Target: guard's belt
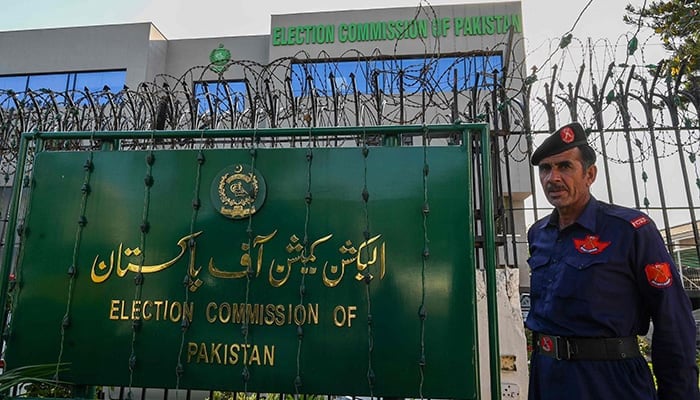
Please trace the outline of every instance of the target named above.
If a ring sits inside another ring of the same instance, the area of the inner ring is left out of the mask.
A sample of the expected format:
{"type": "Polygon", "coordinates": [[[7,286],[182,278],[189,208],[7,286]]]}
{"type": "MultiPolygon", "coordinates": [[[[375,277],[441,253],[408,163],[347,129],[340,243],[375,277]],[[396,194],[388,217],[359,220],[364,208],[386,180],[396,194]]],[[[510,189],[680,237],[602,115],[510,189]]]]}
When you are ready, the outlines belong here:
{"type": "Polygon", "coordinates": [[[549,356],[558,360],[619,360],[637,357],[641,356],[636,336],[612,338],[592,338],[566,337],[550,335],[534,332],[533,337],[538,353],[549,356]]]}

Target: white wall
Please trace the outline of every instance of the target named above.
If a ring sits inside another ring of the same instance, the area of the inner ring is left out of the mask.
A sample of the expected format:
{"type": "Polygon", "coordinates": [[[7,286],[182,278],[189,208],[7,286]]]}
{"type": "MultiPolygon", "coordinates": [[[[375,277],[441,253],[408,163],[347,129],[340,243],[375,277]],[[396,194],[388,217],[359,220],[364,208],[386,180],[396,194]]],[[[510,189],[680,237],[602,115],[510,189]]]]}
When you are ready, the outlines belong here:
{"type": "MultiPolygon", "coordinates": [[[[503,399],[526,400],[528,391],[528,368],[526,348],[526,342],[519,298],[519,272],[515,269],[498,269],[497,274],[498,310],[499,342],[501,356],[515,356],[516,362],[516,371],[501,371],[501,387],[507,386],[511,394],[520,393],[503,399]]],[[[477,307],[479,338],[479,353],[481,393],[483,399],[491,399],[489,359],[489,344],[485,271],[481,270],[477,272],[477,307]]]]}
{"type": "Polygon", "coordinates": [[[3,32],[0,36],[0,75],[105,70],[127,68],[127,86],[136,87],[140,82],[152,80],[152,76],[148,75],[149,40],[151,23],[130,24],[19,31],[3,32]]]}

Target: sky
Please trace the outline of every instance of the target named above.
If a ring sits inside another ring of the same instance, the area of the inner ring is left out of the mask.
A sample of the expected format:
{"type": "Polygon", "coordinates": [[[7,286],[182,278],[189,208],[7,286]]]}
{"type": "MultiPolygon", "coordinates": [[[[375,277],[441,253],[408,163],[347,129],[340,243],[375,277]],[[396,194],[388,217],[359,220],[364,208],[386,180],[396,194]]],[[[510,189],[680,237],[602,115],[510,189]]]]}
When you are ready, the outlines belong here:
{"type": "MultiPolygon", "coordinates": [[[[84,0],[0,0],[0,31],[140,22],[153,22],[168,39],[265,34],[270,32],[270,15],[307,12],[394,7],[415,7],[419,5],[438,5],[492,2],[492,0],[377,0],[355,0],[344,2],[324,0],[263,0],[253,1],[231,0],[121,0],[111,1],[84,0]]],[[[589,5],[574,30],[574,35],[581,38],[616,38],[632,29],[621,21],[625,5],[629,2],[638,6],[643,2],[635,0],[522,0],[524,34],[532,41],[539,43],[549,38],[560,37],[571,29],[582,10],[589,5]]]]}

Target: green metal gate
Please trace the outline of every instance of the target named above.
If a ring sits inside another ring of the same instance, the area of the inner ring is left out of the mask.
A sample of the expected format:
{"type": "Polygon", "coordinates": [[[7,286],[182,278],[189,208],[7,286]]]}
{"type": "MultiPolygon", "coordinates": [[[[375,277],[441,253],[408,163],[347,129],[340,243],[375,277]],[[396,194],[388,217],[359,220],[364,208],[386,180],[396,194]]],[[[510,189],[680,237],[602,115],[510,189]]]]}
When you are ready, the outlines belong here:
{"type": "Polygon", "coordinates": [[[476,399],[480,397],[475,278],[478,264],[487,269],[491,386],[492,398],[500,398],[495,271],[494,196],[491,140],[487,124],[224,131],[41,133],[23,134],[5,243],[18,243],[5,249],[0,290],[8,300],[4,328],[7,368],[50,363],[68,365],[56,378],[82,386],[111,386],[394,397],[476,399]],[[81,140],[96,143],[92,151],[49,151],[55,140],[81,140]],[[294,148],[271,148],[261,145],[261,137],[297,137],[307,145],[294,148]],[[249,138],[241,149],[204,148],[206,139],[249,138]],[[191,150],[156,149],[155,142],[175,137],[194,140],[191,150]],[[355,137],[358,147],[317,147],[318,137],[355,137]],[[406,147],[390,146],[399,135],[422,136],[424,146],[406,147]],[[143,151],[119,150],[120,140],[143,140],[143,151]],[[454,134],[461,135],[461,145],[427,145],[454,134]],[[382,136],[385,146],[367,146],[369,136],[382,136]]]}

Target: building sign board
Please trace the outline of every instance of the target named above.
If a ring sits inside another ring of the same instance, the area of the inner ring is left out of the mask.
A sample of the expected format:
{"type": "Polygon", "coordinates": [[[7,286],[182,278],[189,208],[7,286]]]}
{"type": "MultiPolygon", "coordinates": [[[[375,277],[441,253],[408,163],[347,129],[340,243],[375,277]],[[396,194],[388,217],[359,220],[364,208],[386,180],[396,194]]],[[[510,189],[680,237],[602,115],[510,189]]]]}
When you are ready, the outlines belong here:
{"type": "Polygon", "coordinates": [[[290,46],[318,44],[368,42],[425,39],[430,35],[436,38],[449,36],[454,37],[466,36],[499,35],[506,34],[511,28],[517,33],[522,33],[522,23],[520,14],[494,15],[462,16],[451,18],[400,20],[358,22],[343,22],[335,24],[325,24],[290,26],[273,26],[271,33],[272,46],[290,46]]]}
{"type": "Polygon", "coordinates": [[[478,391],[474,268],[468,193],[471,182],[465,148],[455,146],[422,148],[351,148],[203,150],[156,151],[44,152],[35,155],[34,181],[16,275],[6,357],[8,367],[61,362],[70,363],[60,379],[88,385],[376,396],[476,399],[478,391]]]}

